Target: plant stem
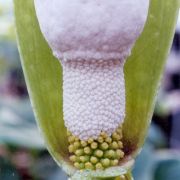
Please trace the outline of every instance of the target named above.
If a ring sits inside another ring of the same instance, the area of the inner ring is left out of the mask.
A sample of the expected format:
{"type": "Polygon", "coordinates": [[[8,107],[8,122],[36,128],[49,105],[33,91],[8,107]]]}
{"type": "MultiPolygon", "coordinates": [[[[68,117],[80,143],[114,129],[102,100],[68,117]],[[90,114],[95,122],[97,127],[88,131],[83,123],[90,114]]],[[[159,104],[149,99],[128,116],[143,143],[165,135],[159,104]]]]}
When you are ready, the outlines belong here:
{"type": "Polygon", "coordinates": [[[130,171],[125,174],[115,177],[93,177],[91,176],[92,177],[88,176],[74,177],[72,177],[67,180],[134,180],[130,171]]]}

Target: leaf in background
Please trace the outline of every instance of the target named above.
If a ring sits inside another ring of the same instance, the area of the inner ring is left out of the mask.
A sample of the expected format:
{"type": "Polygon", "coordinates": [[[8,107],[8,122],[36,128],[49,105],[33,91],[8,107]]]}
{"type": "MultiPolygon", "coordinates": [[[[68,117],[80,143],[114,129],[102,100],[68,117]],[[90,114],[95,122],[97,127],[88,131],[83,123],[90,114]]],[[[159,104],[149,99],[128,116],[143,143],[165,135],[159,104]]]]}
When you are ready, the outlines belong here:
{"type": "Polygon", "coordinates": [[[3,180],[12,180],[10,179],[16,180],[20,180],[20,177],[17,171],[13,165],[6,159],[2,157],[0,157],[0,171],[1,169],[0,175],[0,179],[3,180]]]}
{"type": "MultiPolygon", "coordinates": [[[[147,130],[152,114],[154,106],[155,98],[159,84],[160,79],[165,62],[172,40],[179,7],[179,0],[151,0],[151,5],[148,20],[144,32],[136,44],[132,54],[125,66],[126,96],[126,116],[124,128],[124,137],[126,152],[132,153],[137,151],[144,141],[147,130]]],[[[22,64],[29,93],[33,108],[36,116],[37,122],[48,146],[48,148],[55,160],[66,169],[68,156],[66,131],[64,126],[62,110],[62,77],[61,68],[59,62],[53,57],[52,53],[42,35],[36,18],[34,7],[33,0],[14,0],[17,31],[21,56],[22,64]]],[[[75,171],[68,166],[67,174],[71,174],[75,171]]]]}
{"type": "Polygon", "coordinates": [[[174,154],[171,152],[167,152],[158,156],[160,157],[159,158],[154,166],[154,180],[179,180],[180,178],[180,154],[176,153],[174,154]],[[164,155],[164,158],[162,155],[163,154],[164,155]]]}
{"type": "Polygon", "coordinates": [[[44,142],[38,131],[36,124],[35,125],[34,117],[30,108],[30,105],[29,100],[26,99],[18,101],[17,99],[13,99],[11,98],[10,100],[2,97],[0,97],[1,100],[0,105],[0,143],[7,144],[9,144],[24,147],[34,149],[38,149],[42,150],[45,148],[44,143],[44,142]]]}

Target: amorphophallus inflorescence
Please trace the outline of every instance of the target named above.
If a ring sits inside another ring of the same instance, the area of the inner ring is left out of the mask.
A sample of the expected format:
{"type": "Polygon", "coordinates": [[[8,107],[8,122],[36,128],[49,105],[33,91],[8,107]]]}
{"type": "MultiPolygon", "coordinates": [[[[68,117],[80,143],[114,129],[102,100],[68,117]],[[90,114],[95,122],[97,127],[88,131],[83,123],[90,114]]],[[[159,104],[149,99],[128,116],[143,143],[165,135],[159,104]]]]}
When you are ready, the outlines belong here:
{"type": "Polygon", "coordinates": [[[118,165],[119,160],[123,158],[124,154],[122,150],[123,146],[121,141],[122,135],[122,129],[117,127],[121,127],[125,117],[125,93],[124,74],[123,70],[125,61],[130,54],[133,46],[143,29],[148,14],[149,0],[106,0],[102,1],[94,0],[77,0],[73,2],[66,0],[43,0],[35,0],[35,8],[41,29],[52,50],[54,55],[60,60],[63,68],[63,105],[65,125],[69,132],[69,152],[73,155],[69,158],[74,162],[74,166],[80,169],[102,169],[111,166],[118,165]]]}
{"type": "Polygon", "coordinates": [[[23,67],[32,103],[37,117],[37,121],[46,141],[49,150],[54,158],[72,178],[85,179],[116,177],[130,179],[131,177],[128,173],[132,166],[133,160],[143,143],[152,113],[154,100],[165,60],[171,42],[178,10],[179,0],[174,0],[173,3],[167,0],[154,1],[144,0],[90,0],[78,0],[74,1],[62,0],[29,0],[25,1],[21,0],[15,0],[15,9],[16,21],[23,67]],[[60,64],[54,59],[59,59],[62,67],[62,74],[60,64]],[[149,15],[147,19],[148,11],[149,9],[149,15]],[[165,20],[166,17],[170,21],[165,20]]]}

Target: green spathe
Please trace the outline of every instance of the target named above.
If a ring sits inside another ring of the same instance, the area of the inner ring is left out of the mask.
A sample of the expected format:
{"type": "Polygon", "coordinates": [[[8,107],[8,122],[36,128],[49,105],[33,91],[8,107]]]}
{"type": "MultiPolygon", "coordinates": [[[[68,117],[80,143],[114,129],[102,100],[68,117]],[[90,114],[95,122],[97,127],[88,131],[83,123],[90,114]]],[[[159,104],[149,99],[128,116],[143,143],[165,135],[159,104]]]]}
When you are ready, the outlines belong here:
{"type": "MultiPolygon", "coordinates": [[[[119,167],[111,168],[104,171],[86,171],[82,173],[75,170],[68,160],[68,141],[64,125],[62,109],[62,88],[61,68],[58,61],[53,56],[49,48],[40,31],[35,14],[33,0],[14,0],[17,31],[19,43],[19,48],[21,55],[22,64],[31,101],[36,117],[38,125],[43,135],[48,148],[51,154],[58,164],[62,166],[66,173],[75,177],[82,177],[86,174],[87,179],[95,179],[92,177],[114,177],[126,173],[128,169],[132,166],[133,160],[125,163],[119,167]]],[[[178,14],[179,6],[179,0],[151,0],[150,10],[148,20],[144,31],[135,46],[131,56],[125,66],[126,96],[126,117],[123,129],[124,145],[126,154],[135,155],[141,147],[144,141],[153,111],[155,99],[166,59],[172,40],[174,32],[176,19],[178,14]]]]}

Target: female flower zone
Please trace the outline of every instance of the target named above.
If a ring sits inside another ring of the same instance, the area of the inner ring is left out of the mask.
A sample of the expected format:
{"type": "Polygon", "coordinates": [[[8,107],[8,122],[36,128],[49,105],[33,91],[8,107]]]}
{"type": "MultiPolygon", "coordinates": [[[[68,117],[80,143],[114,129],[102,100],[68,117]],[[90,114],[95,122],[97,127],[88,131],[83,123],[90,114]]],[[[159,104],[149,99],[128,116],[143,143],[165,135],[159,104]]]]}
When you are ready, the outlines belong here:
{"type": "Polygon", "coordinates": [[[35,0],[35,4],[36,12],[42,33],[47,41],[52,50],[54,55],[59,59],[63,69],[63,105],[64,119],[68,137],[70,158],[76,168],[81,169],[89,169],[96,170],[118,165],[122,160],[124,156],[122,138],[122,133],[123,123],[125,116],[125,102],[126,104],[123,68],[127,58],[131,53],[133,46],[143,29],[147,18],[149,4],[149,0],[53,0],[35,0]]]}

